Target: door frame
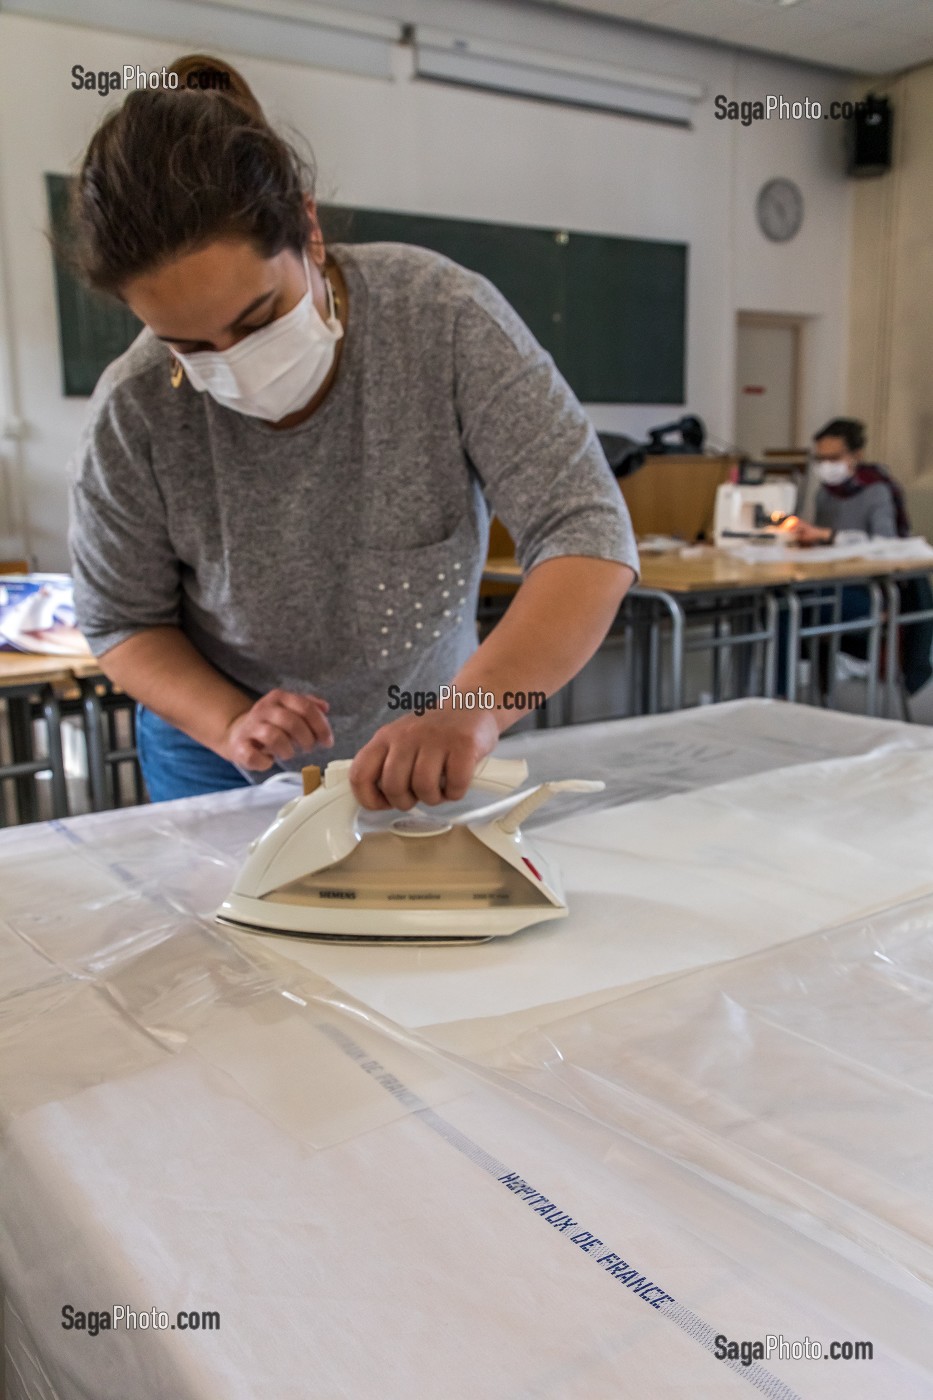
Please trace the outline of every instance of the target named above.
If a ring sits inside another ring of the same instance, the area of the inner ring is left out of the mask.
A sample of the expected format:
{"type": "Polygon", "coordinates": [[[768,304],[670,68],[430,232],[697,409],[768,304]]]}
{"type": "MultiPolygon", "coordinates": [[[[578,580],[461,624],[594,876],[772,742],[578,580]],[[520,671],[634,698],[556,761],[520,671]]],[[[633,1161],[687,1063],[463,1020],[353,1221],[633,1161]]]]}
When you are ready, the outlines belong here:
{"type": "Polygon", "coordinates": [[[739,380],[738,368],[739,332],[740,327],[756,327],[788,329],[793,331],[793,352],[791,417],[794,442],[786,445],[789,451],[799,450],[799,438],[801,427],[804,380],[804,340],[806,327],[810,317],[799,314],[738,310],[736,314],[735,364],[734,373],[734,412],[736,416],[733,432],[737,431],[739,380]]]}

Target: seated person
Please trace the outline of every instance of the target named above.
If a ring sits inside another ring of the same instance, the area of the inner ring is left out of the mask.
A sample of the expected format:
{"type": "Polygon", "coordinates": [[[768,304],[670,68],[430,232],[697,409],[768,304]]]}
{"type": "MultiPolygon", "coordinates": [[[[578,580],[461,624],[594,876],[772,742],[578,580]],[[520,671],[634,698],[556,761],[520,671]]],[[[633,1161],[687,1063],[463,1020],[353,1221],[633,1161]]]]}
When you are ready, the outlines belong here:
{"type": "Polygon", "coordinates": [[[871,537],[907,537],[910,533],[902,490],[884,467],[864,462],[865,429],[863,424],[853,419],[838,418],[831,421],[814,436],[814,466],[820,485],[816,498],[814,523],[799,522],[792,536],[803,545],[831,543],[836,533],[845,530],[859,530],[871,537]]]}
{"type": "MultiPolygon", "coordinates": [[[[865,427],[856,419],[836,418],[814,435],[814,468],[820,484],[815,503],[815,523],[799,522],[791,536],[801,545],[830,544],[839,531],[861,531],[870,537],[908,537],[911,533],[902,489],[884,467],[864,462],[865,427]]],[[[930,660],[933,623],[926,621],[904,626],[901,632],[900,663],[907,694],[914,694],[933,674],[930,660]]],[[[912,578],[898,585],[901,612],[908,613],[933,608],[933,595],[927,578],[912,578]]],[[[854,584],[841,590],[841,621],[867,616],[870,610],[868,589],[854,584]]],[[[843,636],[840,649],[863,660],[867,657],[867,636],[856,632],[843,636]]],[[[826,647],[821,648],[821,690],[828,690],[826,647]]],[[[786,643],[783,635],[778,639],[781,677],[786,660],[786,643]]],[[[829,623],[833,610],[826,605],[820,609],[820,622],[829,623]]]]}

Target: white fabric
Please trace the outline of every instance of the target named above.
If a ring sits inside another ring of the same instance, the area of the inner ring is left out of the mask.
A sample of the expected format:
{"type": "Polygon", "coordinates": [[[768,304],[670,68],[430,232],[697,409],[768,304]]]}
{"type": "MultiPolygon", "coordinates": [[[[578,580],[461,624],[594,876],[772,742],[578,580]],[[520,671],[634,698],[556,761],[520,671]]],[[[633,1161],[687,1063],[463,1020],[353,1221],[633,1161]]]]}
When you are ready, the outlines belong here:
{"type": "Polygon", "coordinates": [[[846,536],[856,532],[840,532],[840,538],[832,545],[801,547],[779,539],[769,540],[766,544],[750,545],[740,541],[724,542],[721,546],[747,563],[787,562],[807,564],[826,563],[854,559],[903,563],[916,561],[919,567],[933,559],[933,546],[923,537],[869,539],[865,537],[847,541],[846,536]]]}
{"type": "Polygon", "coordinates": [[[474,950],[472,965],[423,961],[469,950],[420,950],[383,982],[357,960],[329,984],[274,939],[231,937],[209,920],[245,850],[288,791],[253,790],[10,831],[0,838],[0,1267],[6,1302],[7,1400],[335,1400],[339,1397],[591,1400],[612,1394],[824,1400],[906,1400],[932,1392],[933,1225],[929,1205],[933,903],[932,882],[933,735],[927,730],[772,704],[744,703],[681,715],[520,737],[502,751],[531,758],[536,779],[601,767],[611,804],[536,829],[568,874],[573,913],[567,924],[474,950]],[[218,1310],[221,1330],[78,1333],[60,1327],[62,1306],[218,1310]],[[780,1360],[727,1366],[711,1353],[715,1338],[873,1342],[873,1361],[780,1360]],[[544,956],[552,937],[564,948],[562,961],[544,956]],[[585,987],[595,1005],[563,1002],[585,987]]]}

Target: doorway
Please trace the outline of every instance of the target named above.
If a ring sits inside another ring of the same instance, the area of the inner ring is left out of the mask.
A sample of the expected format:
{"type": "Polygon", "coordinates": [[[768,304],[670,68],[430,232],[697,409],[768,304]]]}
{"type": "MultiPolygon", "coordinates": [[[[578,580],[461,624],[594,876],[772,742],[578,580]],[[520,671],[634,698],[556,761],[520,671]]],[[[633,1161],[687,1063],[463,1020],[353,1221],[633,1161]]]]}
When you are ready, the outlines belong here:
{"type": "Polygon", "coordinates": [[[759,460],[767,453],[794,453],[798,448],[799,419],[803,365],[803,335],[805,322],[803,318],[769,313],[739,312],[737,320],[735,442],[738,452],[759,460]]]}

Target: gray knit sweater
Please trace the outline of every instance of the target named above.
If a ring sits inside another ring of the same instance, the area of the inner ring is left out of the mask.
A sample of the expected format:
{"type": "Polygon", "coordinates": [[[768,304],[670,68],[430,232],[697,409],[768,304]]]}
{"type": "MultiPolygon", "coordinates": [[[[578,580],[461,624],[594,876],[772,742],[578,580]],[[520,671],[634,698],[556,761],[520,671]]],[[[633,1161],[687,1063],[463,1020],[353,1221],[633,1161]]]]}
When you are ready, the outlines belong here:
{"type": "Polygon", "coordinates": [[[184,381],[177,390],[170,384],[170,353],[147,331],[104,373],[92,400],[89,423],[73,465],[71,543],[78,621],[98,656],[142,629],[176,624],[217,668],[253,696],[277,687],[317,693],[330,702],[336,757],[351,755],[389,717],[386,688],[435,689],[452,678],[476,644],[475,600],[486,551],[488,504],[511,531],[524,569],[557,556],[585,555],[639,566],[628,513],[587,418],[549,357],[491,283],[436,254],[406,245],[332,247],[348,286],[349,318],[337,379],[320,408],[300,426],[283,431],[219,405],[184,381]]]}

